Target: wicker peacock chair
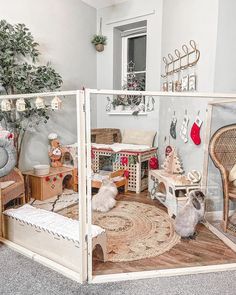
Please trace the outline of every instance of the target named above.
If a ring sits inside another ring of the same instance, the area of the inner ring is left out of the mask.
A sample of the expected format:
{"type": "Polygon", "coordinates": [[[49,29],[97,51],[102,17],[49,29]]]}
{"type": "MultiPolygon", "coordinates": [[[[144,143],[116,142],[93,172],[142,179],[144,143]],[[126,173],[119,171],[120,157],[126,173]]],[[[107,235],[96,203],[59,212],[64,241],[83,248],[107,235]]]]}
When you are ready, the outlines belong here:
{"type": "Polygon", "coordinates": [[[216,131],[214,135],[212,136],[209,147],[209,152],[212,159],[215,165],[220,171],[222,180],[223,194],[223,221],[222,223],[223,229],[226,233],[228,227],[229,207],[229,200],[236,201],[236,187],[232,185],[229,181],[229,173],[233,167],[236,163],[236,124],[232,124],[234,125],[229,125],[222,128],[216,131]]]}

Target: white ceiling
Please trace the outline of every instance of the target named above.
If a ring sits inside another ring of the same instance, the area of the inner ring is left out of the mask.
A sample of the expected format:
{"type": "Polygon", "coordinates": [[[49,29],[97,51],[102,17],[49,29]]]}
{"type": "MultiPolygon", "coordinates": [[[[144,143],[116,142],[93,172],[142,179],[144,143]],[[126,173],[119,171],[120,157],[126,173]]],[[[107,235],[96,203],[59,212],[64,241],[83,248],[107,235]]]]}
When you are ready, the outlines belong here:
{"type": "Polygon", "coordinates": [[[91,6],[96,8],[99,9],[105,7],[114,5],[124,2],[129,1],[130,0],[81,0],[91,6]]]}

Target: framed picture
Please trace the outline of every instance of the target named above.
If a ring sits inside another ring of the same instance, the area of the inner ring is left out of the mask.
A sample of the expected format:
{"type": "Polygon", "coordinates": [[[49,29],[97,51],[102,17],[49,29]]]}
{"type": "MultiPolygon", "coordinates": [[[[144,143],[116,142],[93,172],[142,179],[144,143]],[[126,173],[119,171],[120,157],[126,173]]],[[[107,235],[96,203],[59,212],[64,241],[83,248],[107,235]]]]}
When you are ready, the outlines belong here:
{"type": "Polygon", "coordinates": [[[197,81],[197,76],[195,74],[191,74],[190,76],[189,74],[189,91],[196,91],[197,81]]]}
{"type": "Polygon", "coordinates": [[[173,81],[169,81],[171,82],[168,82],[168,92],[173,92],[173,81]]]}
{"type": "Polygon", "coordinates": [[[182,91],[188,91],[189,89],[189,76],[187,75],[183,77],[182,80],[182,91]]]}
{"type": "Polygon", "coordinates": [[[163,91],[166,92],[168,91],[168,82],[167,81],[163,83],[162,88],[163,91]]]}
{"type": "Polygon", "coordinates": [[[182,84],[180,80],[176,80],[174,84],[174,91],[177,92],[181,92],[182,88],[182,84]]]}

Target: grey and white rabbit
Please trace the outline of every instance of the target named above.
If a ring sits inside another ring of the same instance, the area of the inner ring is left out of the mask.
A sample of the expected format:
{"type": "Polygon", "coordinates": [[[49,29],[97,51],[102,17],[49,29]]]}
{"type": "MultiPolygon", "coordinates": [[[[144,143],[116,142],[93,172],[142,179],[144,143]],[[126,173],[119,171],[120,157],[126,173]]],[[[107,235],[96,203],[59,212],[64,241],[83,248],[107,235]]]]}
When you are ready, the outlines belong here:
{"type": "Polygon", "coordinates": [[[102,212],[107,212],[113,208],[116,204],[115,196],[116,197],[118,193],[118,192],[117,188],[113,181],[109,179],[103,179],[102,184],[97,194],[93,196],[92,201],[92,210],[102,212]]]}
{"type": "Polygon", "coordinates": [[[194,190],[189,193],[188,199],[186,203],[183,208],[181,208],[179,212],[177,214],[174,224],[176,233],[180,235],[181,237],[186,238],[193,238],[195,235],[195,230],[198,223],[204,219],[205,207],[205,196],[202,192],[198,190],[194,190]]]}

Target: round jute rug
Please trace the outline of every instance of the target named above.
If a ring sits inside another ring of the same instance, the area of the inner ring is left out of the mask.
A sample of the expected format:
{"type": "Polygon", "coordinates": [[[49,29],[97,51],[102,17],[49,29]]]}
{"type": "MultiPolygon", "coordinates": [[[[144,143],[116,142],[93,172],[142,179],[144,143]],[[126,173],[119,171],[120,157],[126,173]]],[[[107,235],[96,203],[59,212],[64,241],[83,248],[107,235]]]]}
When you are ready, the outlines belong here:
{"type": "MultiPolygon", "coordinates": [[[[108,260],[114,262],[122,262],[150,258],[160,255],[167,251],[168,251],[180,241],[180,237],[175,233],[171,218],[162,210],[154,206],[138,202],[124,201],[118,201],[115,208],[106,213],[93,212],[93,223],[105,229],[107,234],[107,240],[108,260]]],[[[76,206],[68,209],[67,213],[62,215],[74,218],[76,213],[78,219],[78,212],[76,206]]]]}

